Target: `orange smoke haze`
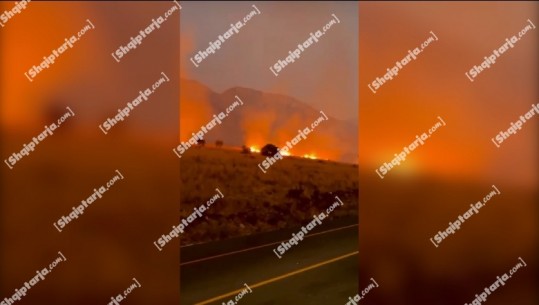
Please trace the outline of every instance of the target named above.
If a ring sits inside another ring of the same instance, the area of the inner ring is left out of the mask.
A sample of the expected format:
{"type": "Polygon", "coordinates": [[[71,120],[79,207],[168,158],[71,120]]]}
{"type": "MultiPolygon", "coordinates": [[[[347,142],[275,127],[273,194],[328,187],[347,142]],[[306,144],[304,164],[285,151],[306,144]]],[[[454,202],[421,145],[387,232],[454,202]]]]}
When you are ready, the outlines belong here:
{"type": "Polygon", "coordinates": [[[244,113],[245,117],[241,125],[242,129],[245,134],[245,141],[247,146],[253,146],[259,149],[268,143],[271,133],[272,125],[276,118],[276,113],[272,111],[259,112],[255,111],[246,110],[244,113]]]}
{"type": "MultiPolygon", "coordinates": [[[[322,115],[309,107],[304,107],[296,102],[291,103],[299,110],[290,111],[285,99],[284,107],[282,101],[271,103],[275,96],[248,89],[242,89],[237,94],[243,98],[245,104],[232,112],[218,126],[207,133],[203,138],[209,143],[218,140],[223,140],[229,146],[238,146],[245,145],[253,151],[259,150],[266,144],[273,144],[280,148],[299,135],[306,128],[322,115]]],[[[180,141],[185,142],[195,133],[208,123],[221,111],[221,105],[228,105],[230,99],[228,93],[220,95],[214,93],[202,84],[195,81],[183,80],[181,84],[180,95],[180,141]]],[[[347,146],[343,144],[342,139],[337,138],[343,128],[336,126],[337,120],[332,117],[321,123],[295,145],[289,151],[290,155],[302,157],[306,155],[311,159],[315,158],[337,160],[352,162],[357,161],[349,156],[345,158],[347,146]]]]}
{"type": "MultiPolygon", "coordinates": [[[[209,97],[207,91],[199,87],[199,84],[192,82],[183,82],[180,86],[180,118],[179,122],[180,126],[180,140],[183,142],[188,141],[189,138],[192,137],[192,133],[197,131],[211,119],[213,114],[212,108],[209,102],[209,97]]],[[[188,56],[194,49],[192,36],[188,33],[183,33],[182,31],[180,46],[180,79],[189,79],[189,72],[188,65],[190,64],[188,56]]]]}
{"type": "MultiPolygon", "coordinates": [[[[225,145],[238,146],[244,145],[260,148],[269,143],[281,148],[298,135],[298,130],[308,127],[318,117],[320,109],[331,117],[289,150],[292,155],[300,157],[306,156],[349,162],[357,162],[357,125],[348,124],[357,121],[357,83],[357,18],[356,13],[357,3],[313,3],[309,5],[309,13],[305,14],[305,4],[290,2],[268,2],[264,9],[272,12],[273,18],[256,17],[218,50],[196,67],[190,62],[190,58],[208,46],[208,42],[215,39],[223,26],[243,16],[249,9],[245,3],[213,3],[211,11],[199,2],[187,2],[186,7],[190,13],[182,16],[180,29],[181,69],[181,78],[197,81],[211,89],[212,93],[196,101],[182,99],[181,103],[195,103],[201,108],[192,113],[182,113],[181,135],[188,136],[226,107],[235,96],[228,94],[231,89],[246,103],[216,129],[207,134],[206,142],[210,143],[216,140],[224,140],[225,145]],[[318,43],[302,54],[300,60],[288,66],[282,75],[276,77],[267,69],[305,39],[308,33],[321,28],[331,17],[328,10],[347,20],[347,26],[341,25],[335,27],[318,43]],[[213,109],[213,113],[205,113],[209,109],[213,109]],[[185,120],[188,115],[192,121],[185,120]]],[[[189,89],[180,88],[181,93],[189,89]]],[[[181,105],[182,111],[187,108],[181,105]]]]}
{"type": "MultiPolygon", "coordinates": [[[[47,101],[46,97],[66,83],[66,75],[73,73],[74,67],[89,66],[89,62],[81,59],[80,53],[69,50],[55,63],[54,68],[44,70],[33,82],[28,81],[23,73],[43,60],[43,56],[50,54],[51,50],[64,42],[64,38],[70,36],[84,26],[84,19],[87,14],[78,6],[70,5],[70,18],[65,18],[66,12],[53,5],[41,3],[30,3],[24,12],[15,16],[2,30],[0,38],[3,52],[0,52],[2,89],[0,93],[1,102],[0,116],[3,127],[16,127],[26,126],[42,120],[39,110],[46,106],[47,101]],[[61,32],[57,29],[66,29],[61,32]]],[[[13,7],[13,2],[3,2],[0,6],[0,12],[13,7]]],[[[88,53],[98,49],[100,45],[87,45],[88,53]]]]}
{"type": "Polygon", "coordinates": [[[196,88],[199,84],[185,82],[180,89],[180,141],[186,141],[191,137],[193,132],[200,130],[201,126],[206,125],[211,120],[213,112],[212,108],[208,101],[207,92],[196,88]]]}
{"type": "Polygon", "coordinates": [[[527,123],[518,134],[510,138],[498,149],[490,140],[531,108],[531,104],[537,102],[537,32],[527,35],[509,52],[505,53],[491,69],[484,71],[476,81],[470,82],[463,73],[475,65],[479,65],[485,56],[502,42],[525,26],[528,18],[535,20],[537,5],[531,2],[521,5],[499,2],[495,7],[488,3],[396,3],[389,6],[382,3],[365,2],[360,5],[363,16],[360,20],[360,98],[360,165],[373,171],[391,158],[414,140],[416,135],[426,132],[441,115],[448,125],[441,128],[421,147],[408,156],[396,171],[412,175],[428,174],[453,179],[462,179],[493,183],[497,181],[529,187],[536,185],[538,180],[537,163],[537,118],[527,123]],[[418,46],[430,36],[433,30],[439,38],[414,60],[404,67],[394,79],[385,84],[374,94],[367,86],[404,56],[408,50],[418,46]],[[403,33],[402,24],[407,24],[408,31],[403,33]]]}
{"type": "MultiPolygon", "coordinates": [[[[253,114],[244,119],[242,127],[245,135],[247,146],[259,149],[269,142],[280,148],[284,146],[299,134],[299,131],[310,125],[312,121],[297,114],[292,115],[287,121],[272,130],[277,122],[274,112],[261,113],[253,114]]],[[[314,159],[321,159],[340,160],[343,155],[342,146],[338,141],[333,134],[329,134],[321,125],[330,123],[324,121],[318,128],[313,130],[310,134],[306,135],[306,139],[300,138],[301,140],[283,155],[288,155],[314,159]]]]}

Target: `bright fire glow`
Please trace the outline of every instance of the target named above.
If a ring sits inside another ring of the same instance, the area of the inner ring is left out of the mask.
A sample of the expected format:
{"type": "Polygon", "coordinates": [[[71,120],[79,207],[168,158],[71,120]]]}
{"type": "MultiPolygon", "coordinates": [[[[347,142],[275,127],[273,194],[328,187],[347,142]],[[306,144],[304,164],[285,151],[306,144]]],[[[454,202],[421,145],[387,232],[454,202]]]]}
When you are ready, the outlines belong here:
{"type": "MultiPolygon", "coordinates": [[[[313,153],[309,153],[311,154],[305,154],[304,153],[303,158],[309,159],[316,160],[319,158],[313,153]]],[[[258,146],[249,146],[250,151],[254,153],[259,153],[261,152],[258,146]]],[[[294,154],[293,154],[289,151],[280,150],[281,155],[284,156],[294,156],[294,154]]]]}
{"type": "Polygon", "coordinates": [[[306,158],[311,159],[317,159],[316,155],[312,154],[306,154],[302,157],[306,158]]]}

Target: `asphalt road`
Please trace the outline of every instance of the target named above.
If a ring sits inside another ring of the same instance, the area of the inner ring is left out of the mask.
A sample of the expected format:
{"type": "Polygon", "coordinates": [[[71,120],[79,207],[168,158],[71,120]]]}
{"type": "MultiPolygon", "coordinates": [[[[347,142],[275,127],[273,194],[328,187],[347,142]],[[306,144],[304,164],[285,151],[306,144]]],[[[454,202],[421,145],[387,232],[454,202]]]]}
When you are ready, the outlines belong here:
{"type": "Polygon", "coordinates": [[[180,294],[181,304],[227,304],[244,290],[243,297],[233,304],[256,304],[260,305],[283,304],[344,305],[348,301],[348,297],[355,295],[358,290],[358,223],[345,223],[325,224],[289,250],[279,259],[273,252],[280,242],[291,237],[292,231],[297,233],[298,229],[283,231],[197,246],[190,246],[181,248],[181,268],[180,273],[181,281],[180,294]]]}

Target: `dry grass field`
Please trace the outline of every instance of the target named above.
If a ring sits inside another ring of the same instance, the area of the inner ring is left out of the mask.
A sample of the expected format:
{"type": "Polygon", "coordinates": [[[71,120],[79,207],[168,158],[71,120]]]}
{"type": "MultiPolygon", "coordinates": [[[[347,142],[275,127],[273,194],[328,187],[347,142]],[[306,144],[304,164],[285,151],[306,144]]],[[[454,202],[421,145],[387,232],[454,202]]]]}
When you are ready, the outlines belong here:
{"type": "Polygon", "coordinates": [[[181,187],[181,217],[185,218],[193,212],[193,208],[205,202],[216,193],[218,187],[225,197],[219,200],[204,213],[204,219],[198,219],[188,226],[181,238],[182,245],[204,242],[269,231],[301,225],[311,220],[313,215],[326,210],[335,200],[336,195],[346,204],[338,208],[331,214],[331,218],[344,216],[357,215],[358,201],[358,168],[354,165],[322,160],[314,160],[297,157],[285,157],[270,167],[265,174],[256,166],[266,158],[258,153],[242,154],[240,150],[206,147],[192,147],[183,155],[180,163],[181,187]]]}

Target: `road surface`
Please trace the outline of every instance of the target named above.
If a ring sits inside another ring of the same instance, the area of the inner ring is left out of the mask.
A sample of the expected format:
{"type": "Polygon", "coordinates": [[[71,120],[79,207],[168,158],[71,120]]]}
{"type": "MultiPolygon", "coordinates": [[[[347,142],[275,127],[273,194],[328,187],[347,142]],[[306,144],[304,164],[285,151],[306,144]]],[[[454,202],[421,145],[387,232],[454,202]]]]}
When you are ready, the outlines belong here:
{"type": "Polygon", "coordinates": [[[310,304],[314,305],[345,304],[350,296],[356,295],[358,288],[358,223],[342,223],[325,224],[283,254],[280,260],[272,251],[283,241],[300,229],[295,229],[201,245],[181,247],[181,268],[180,272],[181,282],[180,292],[181,304],[227,304],[244,290],[244,295],[235,304],[253,304],[257,305],[284,304],[310,304]]]}

